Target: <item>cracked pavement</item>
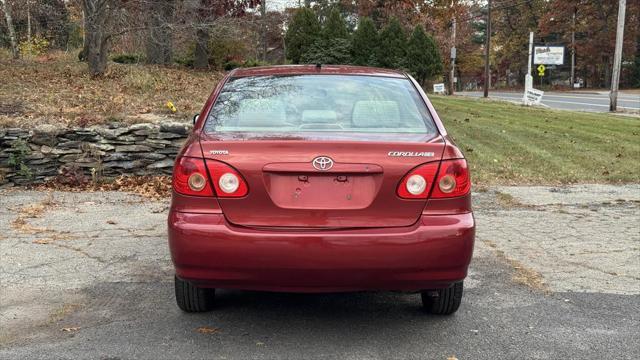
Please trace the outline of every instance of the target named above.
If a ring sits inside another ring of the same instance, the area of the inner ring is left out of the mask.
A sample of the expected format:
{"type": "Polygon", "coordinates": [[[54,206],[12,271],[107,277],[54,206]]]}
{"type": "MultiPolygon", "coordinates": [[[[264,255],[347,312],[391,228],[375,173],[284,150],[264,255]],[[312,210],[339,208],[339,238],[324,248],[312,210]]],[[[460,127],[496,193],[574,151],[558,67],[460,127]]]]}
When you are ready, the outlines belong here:
{"type": "Polygon", "coordinates": [[[135,195],[116,192],[42,192],[19,190],[0,190],[0,358],[93,358],[97,359],[260,358],[386,359],[390,358],[443,359],[452,356],[462,359],[528,358],[542,359],[635,358],[640,354],[640,186],[580,185],[560,187],[496,187],[473,195],[478,227],[476,249],[460,311],[452,317],[429,316],[421,311],[419,295],[400,293],[367,293],[310,295],[228,291],[219,291],[218,310],[204,314],[181,314],[173,299],[173,271],[166,242],[166,216],[169,202],[148,200],[135,195]],[[198,332],[202,326],[211,331],[198,332]]]}

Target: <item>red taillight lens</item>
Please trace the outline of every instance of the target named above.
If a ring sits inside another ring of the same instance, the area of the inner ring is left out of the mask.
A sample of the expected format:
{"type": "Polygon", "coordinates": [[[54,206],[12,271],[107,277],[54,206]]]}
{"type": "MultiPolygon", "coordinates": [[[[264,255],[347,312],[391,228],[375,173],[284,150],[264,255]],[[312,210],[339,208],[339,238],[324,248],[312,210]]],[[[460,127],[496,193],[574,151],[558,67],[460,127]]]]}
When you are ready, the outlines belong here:
{"type": "Polygon", "coordinates": [[[181,194],[195,196],[213,196],[213,192],[209,182],[206,168],[203,159],[187,157],[183,157],[178,159],[174,167],[172,182],[174,190],[181,194]]]}
{"type": "Polygon", "coordinates": [[[465,195],[470,191],[471,185],[470,176],[466,160],[462,159],[455,160],[442,161],[441,165],[432,194],[432,198],[444,198],[457,197],[465,195]]]}
{"type": "Polygon", "coordinates": [[[399,197],[409,199],[422,199],[427,198],[433,184],[438,168],[438,163],[430,163],[428,164],[422,165],[410,171],[402,180],[398,186],[397,193],[399,197]]]}
{"type": "Polygon", "coordinates": [[[218,197],[243,197],[247,195],[248,191],[248,187],[246,182],[240,174],[232,167],[224,163],[212,160],[207,160],[206,162],[216,193],[218,197]]]}

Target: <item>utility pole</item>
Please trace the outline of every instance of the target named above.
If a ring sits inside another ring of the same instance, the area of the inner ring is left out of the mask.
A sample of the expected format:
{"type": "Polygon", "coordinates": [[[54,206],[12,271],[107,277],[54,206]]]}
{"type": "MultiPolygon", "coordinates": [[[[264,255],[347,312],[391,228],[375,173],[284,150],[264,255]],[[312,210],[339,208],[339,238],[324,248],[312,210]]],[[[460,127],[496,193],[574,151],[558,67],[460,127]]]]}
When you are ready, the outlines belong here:
{"type": "Polygon", "coordinates": [[[484,84],[484,97],[487,98],[489,89],[490,77],[489,61],[491,38],[491,5],[492,1],[488,0],[488,9],[486,29],[486,36],[485,53],[484,84]]]}
{"type": "Polygon", "coordinates": [[[574,9],[572,19],[572,24],[571,47],[571,65],[570,86],[572,90],[574,88],[575,80],[575,26],[577,7],[574,7],[574,9]]]}
{"type": "Polygon", "coordinates": [[[451,41],[452,45],[451,50],[451,67],[449,83],[449,95],[453,95],[455,91],[455,71],[456,49],[456,19],[454,14],[452,22],[452,37],[451,41]]]}
{"type": "Polygon", "coordinates": [[[523,103],[526,105],[530,105],[527,95],[527,91],[531,90],[533,87],[533,78],[531,74],[532,62],[533,41],[534,33],[530,31],[529,37],[528,60],[527,73],[525,76],[525,88],[523,98],[523,103]]]}
{"type": "Polygon", "coordinates": [[[267,29],[266,8],[266,4],[267,0],[261,0],[261,10],[262,32],[262,60],[266,62],[267,56],[267,29]]]}
{"type": "Polygon", "coordinates": [[[619,83],[622,52],[624,31],[626,0],[619,0],[618,18],[616,38],[616,43],[614,57],[613,74],[612,76],[610,98],[610,111],[613,112],[617,110],[617,100],[619,83]]]}

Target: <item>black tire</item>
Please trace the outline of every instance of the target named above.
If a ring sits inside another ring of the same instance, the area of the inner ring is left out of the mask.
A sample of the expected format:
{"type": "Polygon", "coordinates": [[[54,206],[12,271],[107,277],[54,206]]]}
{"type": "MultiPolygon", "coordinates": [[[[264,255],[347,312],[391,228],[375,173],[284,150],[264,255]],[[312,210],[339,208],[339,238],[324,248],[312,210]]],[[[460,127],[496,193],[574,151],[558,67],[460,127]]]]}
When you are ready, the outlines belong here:
{"type": "Polygon", "coordinates": [[[463,294],[463,282],[454,283],[450,288],[423,291],[421,294],[422,302],[426,311],[432,314],[445,315],[449,315],[455,313],[460,306],[463,294]]]}
{"type": "Polygon", "coordinates": [[[200,288],[187,281],[181,279],[175,276],[175,295],[178,307],[183,311],[188,312],[205,312],[212,309],[215,295],[215,289],[207,288],[200,288]]]}

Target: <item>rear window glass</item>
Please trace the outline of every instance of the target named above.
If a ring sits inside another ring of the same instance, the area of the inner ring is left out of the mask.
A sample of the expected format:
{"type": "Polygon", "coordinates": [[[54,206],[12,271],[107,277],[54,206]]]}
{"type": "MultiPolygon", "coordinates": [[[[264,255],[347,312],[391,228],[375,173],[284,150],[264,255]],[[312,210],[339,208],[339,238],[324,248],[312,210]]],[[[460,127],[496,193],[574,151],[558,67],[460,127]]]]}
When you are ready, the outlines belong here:
{"type": "Polygon", "coordinates": [[[214,105],[205,125],[205,132],[275,132],[279,133],[324,132],[405,133],[427,134],[437,132],[428,111],[419,94],[408,79],[370,76],[316,75],[298,75],[296,76],[267,76],[245,77],[231,79],[225,84],[214,105]]]}

